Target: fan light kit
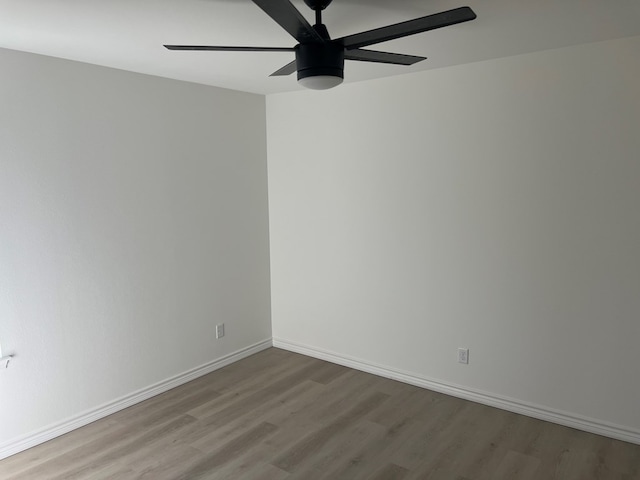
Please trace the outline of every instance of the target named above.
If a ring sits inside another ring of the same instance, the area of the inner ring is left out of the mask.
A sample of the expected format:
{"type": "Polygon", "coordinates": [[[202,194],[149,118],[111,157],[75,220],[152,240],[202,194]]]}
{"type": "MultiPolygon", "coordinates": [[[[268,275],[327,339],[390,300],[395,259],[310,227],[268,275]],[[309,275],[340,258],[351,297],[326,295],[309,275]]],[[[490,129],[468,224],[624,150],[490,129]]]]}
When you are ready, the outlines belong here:
{"type": "Polygon", "coordinates": [[[289,0],[251,0],[299,42],[295,47],[253,47],[178,45],[163,45],[170,50],[205,51],[226,51],[277,52],[290,51],[295,52],[295,60],[276,71],[270,76],[285,76],[296,72],[300,84],[307,88],[321,90],[332,88],[342,83],[344,76],[344,60],[350,60],[401,65],[412,65],[427,58],[424,57],[371,50],[361,48],[379,43],[469,21],[475,19],[476,15],[470,7],[463,7],[335,39],[330,38],[327,28],[322,22],[322,12],[333,0],[303,0],[315,13],[316,23],[312,27],[289,0]]]}

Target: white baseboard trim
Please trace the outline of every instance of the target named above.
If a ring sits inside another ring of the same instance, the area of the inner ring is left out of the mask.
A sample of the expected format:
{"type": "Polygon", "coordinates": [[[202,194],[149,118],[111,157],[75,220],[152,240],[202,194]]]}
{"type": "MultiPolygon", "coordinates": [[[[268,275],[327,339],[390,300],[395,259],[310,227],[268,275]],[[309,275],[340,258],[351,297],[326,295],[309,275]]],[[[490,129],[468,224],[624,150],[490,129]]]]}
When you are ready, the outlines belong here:
{"type": "Polygon", "coordinates": [[[272,346],[309,356],[402,382],[445,394],[512,412],[592,433],[640,445],[640,431],[578,415],[538,405],[507,397],[423,377],[369,362],[364,360],[292,341],[274,337],[272,346]]]}
{"type": "Polygon", "coordinates": [[[0,460],[45,442],[136,404],[200,377],[266,349],[272,347],[272,340],[269,338],[185,372],[102,405],[23,437],[0,446],[0,460]]]}

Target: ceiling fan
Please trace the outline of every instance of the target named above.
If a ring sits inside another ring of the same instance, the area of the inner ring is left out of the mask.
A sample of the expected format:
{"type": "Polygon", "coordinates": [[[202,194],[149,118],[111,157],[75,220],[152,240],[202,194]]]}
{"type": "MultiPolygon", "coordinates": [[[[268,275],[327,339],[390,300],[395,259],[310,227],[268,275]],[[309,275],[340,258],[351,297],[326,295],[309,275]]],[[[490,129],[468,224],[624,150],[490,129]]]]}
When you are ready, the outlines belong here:
{"type": "Polygon", "coordinates": [[[251,0],[298,41],[296,47],[201,46],[197,45],[163,45],[170,50],[213,51],[251,51],[274,52],[291,51],[295,52],[296,59],[270,75],[281,76],[289,75],[297,71],[298,81],[307,88],[322,90],[334,87],[342,83],[344,76],[344,60],[351,60],[402,65],[411,65],[426,59],[425,57],[361,49],[367,46],[476,19],[476,15],[470,7],[463,7],[335,39],[330,38],[327,28],[322,22],[322,12],[333,0],[303,0],[315,13],[316,24],[312,27],[289,0],[251,0]]]}

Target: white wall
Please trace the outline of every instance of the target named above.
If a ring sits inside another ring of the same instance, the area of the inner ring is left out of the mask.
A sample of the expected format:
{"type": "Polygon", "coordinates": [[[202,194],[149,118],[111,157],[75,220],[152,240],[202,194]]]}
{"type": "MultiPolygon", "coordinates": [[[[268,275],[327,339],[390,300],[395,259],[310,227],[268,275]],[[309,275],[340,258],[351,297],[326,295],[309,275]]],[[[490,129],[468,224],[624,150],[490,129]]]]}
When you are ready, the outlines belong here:
{"type": "Polygon", "coordinates": [[[638,379],[638,343],[640,331],[640,36],[343,86],[328,92],[300,92],[267,96],[273,340],[284,345],[356,360],[535,406],[548,411],[556,410],[628,431],[640,442],[640,383],[638,379]],[[457,364],[457,347],[470,347],[470,365],[457,364]]]}
{"type": "Polygon", "coordinates": [[[167,80],[0,49],[0,331],[3,353],[17,355],[7,370],[0,370],[0,447],[42,429],[271,337],[270,312],[265,109],[265,97],[167,80]],[[226,337],[215,341],[215,323],[226,322],[226,337]]]}

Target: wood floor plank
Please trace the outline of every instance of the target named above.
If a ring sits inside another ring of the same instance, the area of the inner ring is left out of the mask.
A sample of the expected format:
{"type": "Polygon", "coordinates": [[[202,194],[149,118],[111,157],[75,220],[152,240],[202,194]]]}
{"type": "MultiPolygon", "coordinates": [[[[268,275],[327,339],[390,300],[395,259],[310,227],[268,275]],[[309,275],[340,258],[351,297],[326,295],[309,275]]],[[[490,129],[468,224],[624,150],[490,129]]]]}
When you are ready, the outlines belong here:
{"type": "Polygon", "coordinates": [[[623,474],[617,471],[613,471],[607,466],[605,461],[600,452],[606,442],[608,443],[607,439],[596,435],[574,431],[574,439],[571,444],[570,448],[564,450],[562,454],[555,473],[557,478],[561,478],[564,480],[579,480],[586,477],[603,478],[621,477],[623,474]]]}
{"type": "Polygon", "coordinates": [[[611,469],[632,477],[640,479],[640,453],[636,445],[612,439],[608,439],[608,445],[603,455],[605,460],[611,469]]]}
{"type": "Polygon", "coordinates": [[[343,461],[351,456],[361,448],[375,442],[383,436],[385,432],[385,428],[377,424],[363,420],[354,424],[349,428],[345,429],[344,433],[333,437],[319,450],[314,455],[310,455],[308,459],[296,469],[296,476],[300,478],[327,479],[333,480],[334,478],[330,472],[332,466],[343,461]]]}
{"type": "Polygon", "coordinates": [[[87,480],[109,480],[125,478],[130,478],[135,475],[135,471],[131,467],[124,465],[115,464],[111,464],[90,474],[84,478],[87,480]]]}
{"type": "MultiPolygon", "coordinates": [[[[341,462],[337,462],[336,466],[329,471],[328,478],[347,480],[367,480],[379,470],[390,464],[392,460],[399,452],[405,448],[405,444],[410,441],[427,428],[428,423],[420,419],[413,418],[409,409],[406,416],[399,417],[395,424],[387,426],[383,435],[377,440],[364,445],[348,458],[341,462]]],[[[437,413],[431,410],[433,414],[433,420],[437,419],[437,413]]]]}
{"type": "Polygon", "coordinates": [[[214,402],[220,395],[217,391],[204,389],[205,390],[168,402],[164,402],[137,413],[136,415],[127,418],[115,417],[115,420],[125,425],[136,425],[140,428],[146,428],[161,423],[165,423],[170,419],[179,417],[195,408],[207,403],[214,402]]]}
{"type": "MultiPolygon", "coordinates": [[[[283,479],[289,477],[289,473],[282,470],[266,462],[267,455],[265,455],[264,442],[259,448],[249,449],[244,452],[235,459],[225,464],[218,467],[215,472],[215,480],[222,480],[252,479],[259,478],[267,479],[271,478],[276,479],[283,479]]],[[[273,438],[272,434],[269,438],[273,438]]]]}
{"type": "MultiPolygon", "coordinates": [[[[188,446],[178,445],[166,438],[135,449],[128,453],[120,456],[118,460],[113,460],[114,463],[123,463],[130,467],[139,476],[144,472],[151,470],[155,470],[157,476],[162,467],[172,463],[179,464],[203,458],[203,453],[196,449],[188,446]]],[[[105,462],[106,466],[112,463],[112,462],[105,462]]],[[[92,462],[96,465],[100,462],[92,462]]]]}
{"type": "Polygon", "coordinates": [[[492,409],[483,405],[471,404],[466,417],[456,418],[452,425],[442,430],[442,435],[437,431],[430,444],[428,450],[424,451],[420,463],[410,470],[418,473],[417,478],[424,479],[430,479],[445,478],[457,475],[461,464],[464,460],[473,454],[474,450],[480,442],[486,441],[487,432],[491,432],[500,427],[495,425],[497,419],[491,415],[492,409]]]}
{"type": "Polygon", "coordinates": [[[325,427],[312,433],[304,438],[297,444],[279,457],[271,464],[287,472],[292,472],[311,455],[317,453],[333,436],[341,434],[351,425],[384,402],[390,396],[380,393],[374,393],[339,416],[325,427]]]}
{"type": "Polygon", "coordinates": [[[57,478],[66,478],[80,472],[88,472],[96,467],[102,457],[109,455],[114,451],[120,451],[130,445],[137,445],[138,441],[142,438],[148,441],[158,438],[176,429],[195,421],[195,419],[187,416],[183,417],[145,432],[133,427],[123,427],[108,434],[95,437],[90,441],[58,456],[53,457],[47,461],[8,478],[19,480],[25,479],[42,478],[52,479],[57,478]]]}
{"type": "Polygon", "coordinates": [[[398,450],[391,458],[392,462],[413,471],[426,462],[438,457],[441,452],[455,448],[455,443],[461,432],[465,430],[468,423],[469,412],[473,406],[464,402],[452,402],[444,407],[439,416],[431,418],[427,426],[417,430],[411,438],[404,442],[403,448],[398,450]]]}
{"type": "Polygon", "coordinates": [[[521,453],[541,459],[542,462],[536,475],[540,478],[544,478],[564,480],[562,476],[567,467],[567,462],[571,462],[572,451],[579,447],[577,443],[582,435],[588,435],[588,434],[566,427],[545,422],[539,433],[521,453]]]}
{"type": "Polygon", "coordinates": [[[198,379],[195,385],[190,382],[178,388],[175,388],[113,414],[110,418],[123,424],[129,424],[133,422],[139,422],[148,416],[153,414],[160,409],[166,409],[173,405],[179,404],[193,395],[210,395],[211,399],[220,395],[218,391],[214,389],[212,385],[202,382],[198,379]]]}
{"type": "Polygon", "coordinates": [[[326,385],[332,382],[343,375],[347,374],[350,370],[349,368],[335,364],[327,362],[322,362],[319,369],[309,376],[308,379],[321,384],[326,385]]]}
{"type": "MultiPolygon", "coordinates": [[[[381,393],[379,387],[384,379],[364,372],[353,371],[349,374],[341,377],[331,384],[332,388],[326,390],[314,404],[307,406],[305,412],[312,419],[319,422],[323,422],[332,421],[340,412],[344,412],[351,409],[359,400],[368,397],[374,393],[381,393]]],[[[368,415],[374,414],[378,409],[368,412],[368,415]]]]}
{"type": "Polygon", "coordinates": [[[236,480],[240,478],[251,480],[285,480],[291,478],[290,474],[270,464],[259,464],[254,466],[251,470],[246,471],[242,476],[231,475],[225,480],[236,480]]]}
{"type": "Polygon", "coordinates": [[[294,399],[286,410],[275,410],[271,413],[275,421],[285,421],[287,417],[291,416],[303,419],[312,423],[321,423],[334,418],[337,412],[342,412],[348,407],[353,405],[355,399],[360,395],[365,396],[374,391],[372,388],[373,382],[366,378],[362,379],[357,377],[357,372],[351,371],[327,385],[315,383],[314,394],[294,399]]]}
{"type": "Polygon", "coordinates": [[[606,438],[484,406],[305,356],[271,348],[32,449],[0,461],[0,480],[174,480],[178,479],[251,480],[416,480],[640,480],[640,446],[606,438]]]}
{"type": "Polygon", "coordinates": [[[385,407],[378,410],[375,415],[370,417],[372,421],[389,427],[404,419],[410,418],[414,421],[423,421],[433,415],[433,410],[437,404],[448,399],[448,396],[411,386],[413,388],[405,392],[394,397],[396,401],[390,402],[385,407]]]}
{"type": "Polygon", "coordinates": [[[312,375],[322,366],[321,362],[313,362],[294,368],[290,368],[282,372],[282,374],[274,378],[266,379],[256,378],[250,389],[245,389],[241,392],[231,391],[217,398],[214,403],[190,410],[190,415],[200,419],[205,425],[216,426],[223,425],[259,406],[265,401],[269,400],[279,395],[284,391],[292,388],[296,385],[307,380],[312,375]]]}
{"type": "MultiPolygon", "coordinates": [[[[205,450],[212,444],[224,442],[238,432],[245,430],[258,423],[267,422],[282,427],[282,421],[278,421],[280,412],[285,412],[295,407],[295,403],[306,398],[315,398],[318,390],[322,386],[310,381],[299,383],[290,389],[283,391],[281,395],[275,397],[253,409],[247,410],[244,414],[239,416],[213,428],[207,422],[200,422],[197,430],[188,431],[180,440],[197,448],[205,450]]],[[[302,422],[309,426],[312,425],[303,418],[302,422]]]]}
{"type": "Polygon", "coordinates": [[[0,479],[5,479],[10,478],[26,470],[35,468],[39,465],[43,464],[84,445],[100,437],[109,435],[111,433],[122,430],[122,425],[110,418],[106,418],[75,430],[50,441],[44,443],[6,459],[0,461],[0,479]]]}
{"type": "Polygon", "coordinates": [[[495,480],[511,480],[515,478],[522,480],[534,480],[540,464],[540,459],[509,450],[493,474],[492,478],[495,480]]]}
{"type": "Polygon", "coordinates": [[[256,426],[248,431],[241,434],[237,437],[210,454],[191,468],[177,477],[176,480],[196,480],[204,478],[213,478],[216,473],[216,469],[225,464],[232,461],[239,456],[245,454],[247,450],[259,445],[262,440],[277,431],[277,427],[268,423],[263,423],[256,426]]]}
{"type": "Polygon", "coordinates": [[[521,416],[489,407],[485,407],[484,412],[480,414],[485,422],[473,422],[468,434],[472,439],[456,461],[455,470],[460,476],[478,479],[492,479],[495,471],[503,461],[502,457],[510,451],[506,446],[514,443],[513,437],[517,435],[518,420],[521,416]]]}
{"type": "Polygon", "coordinates": [[[173,480],[193,468],[205,459],[205,454],[198,450],[187,445],[177,445],[170,449],[163,449],[159,455],[155,455],[151,458],[139,459],[131,465],[136,473],[129,477],[123,477],[124,479],[147,480],[173,480]]]}
{"type": "Polygon", "coordinates": [[[68,468],[72,463],[67,459],[64,472],[59,475],[48,477],[52,480],[71,480],[89,477],[94,472],[105,468],[114,463],[130,461],[140,455],[147,456],[158,448],[158,444],[162,443],[168,437],[186,426],[193,424],[196,420],[188,415],[184,415],[174,420],[157,427],[140,431],[138,435],[132,436],[126,440],[114,443],[93,445],[90,452],[84,451],[85,455],[91,455],[91,462],[86,462],[86,457],[75,458],[76,462],[72,468],[68,468]]]}
{"type": "Polygon", "coordinates": [[[383,467],[372,476],[370,480],[403,480],[409,475],[409,470],[394,464],[388,464],[383,467]]]}

